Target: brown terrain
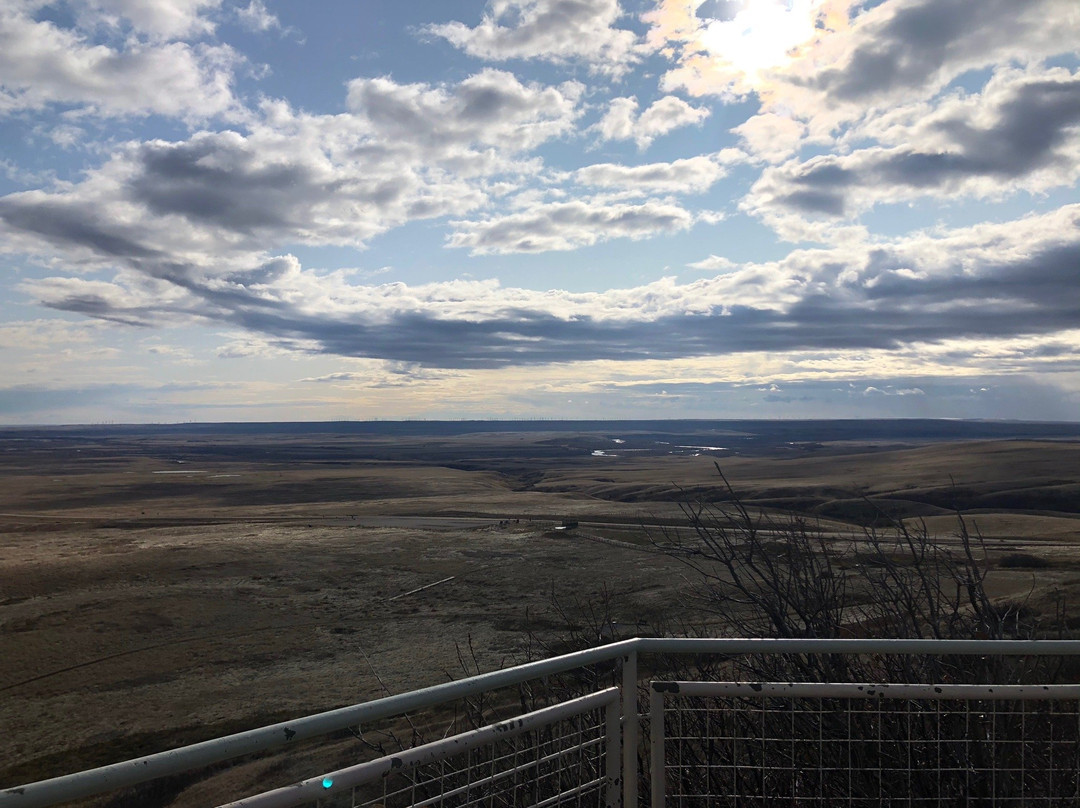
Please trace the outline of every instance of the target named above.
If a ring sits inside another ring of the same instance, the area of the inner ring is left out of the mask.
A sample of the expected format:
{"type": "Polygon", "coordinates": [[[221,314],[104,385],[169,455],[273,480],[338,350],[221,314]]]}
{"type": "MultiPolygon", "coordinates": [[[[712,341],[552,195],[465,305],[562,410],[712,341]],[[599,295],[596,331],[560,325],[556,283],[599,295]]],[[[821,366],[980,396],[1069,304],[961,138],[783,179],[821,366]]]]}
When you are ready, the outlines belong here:
{"type": "MultiPolygon", "coordinates": [[[[706,620],[685,597],[696,584],[687,566],[654,547],[663,532],[686,524],[679,503],[726,499],[716,462],[749,505],[767,512],[806,514],[831,535],[855,535],[866,523],[889,518],[924,524],[948,541],[960,507],[985,540],[991,592],[1049,613],[1052,602],[1073,603],[1080,592],[1080,432],[1075,425],[1030,433],[953,436],[945,429],[867,438],[819,429],[814,440],[790,440],[786,430],[762,437],[749,428],[675,423],[565,429],[556,424],[517,431],[412,428],[403,434],[326,429],[304,434],[272,429],[236,434],[220,428],[6,430],[0,434],[0,785],[7,787],[499,667],[559,648],[570,632],[590,632],[590,605],[604,603],[623,632],[668,633],[706,620]],[[565,519],[580,523],[571,530],[555,530],[565,519]]],[[[164,805],[198,804],[206,794],[197,788],[164,805]]],[[[705,630],[726,631],[715,616],[705,630]]],[[[1063,628],[1080,626],[1080,610],[1063,628]]]]}

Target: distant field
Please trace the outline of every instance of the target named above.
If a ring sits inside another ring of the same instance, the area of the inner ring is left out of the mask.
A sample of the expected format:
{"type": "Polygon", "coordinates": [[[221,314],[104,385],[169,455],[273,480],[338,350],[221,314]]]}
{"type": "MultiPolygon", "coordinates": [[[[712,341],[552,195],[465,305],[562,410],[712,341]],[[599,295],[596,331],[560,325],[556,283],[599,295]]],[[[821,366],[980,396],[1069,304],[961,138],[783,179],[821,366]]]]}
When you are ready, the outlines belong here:
{"type": "Polygon", "coordinates": [[[893,520],[926,525],[945,540],[955,531],[957,507],[985,539],[993,592],[1036,608],[1080,591],[1080,429],[1076,425],[958,424],[951,422],[871,422],[858,434],[858,422],[590,422],[576,425],[532,423],[518,429],[418,424],[307,429],[199,427],[0,430],[0,723],[6,733],[0,785],[9,786],[284,718],[445,680],[462,673],[457,651],[471,642],[476,664],[486,669],[521,659],[532,636],[557,644],[571,626],[581,631],[589,603],[608,596],[618,622],[648,633],[665,631],[681,618],[707,619],[684,599],[693,584],[685,565],[657,551],[653,543],[686,523],[679,506],[690,501],[721,504],[729,496],[715,463],[755,513],[807,515],[837,542],[893,520]],[[565,518],[580,522],[574,531],[553,531],[565,518]]]}

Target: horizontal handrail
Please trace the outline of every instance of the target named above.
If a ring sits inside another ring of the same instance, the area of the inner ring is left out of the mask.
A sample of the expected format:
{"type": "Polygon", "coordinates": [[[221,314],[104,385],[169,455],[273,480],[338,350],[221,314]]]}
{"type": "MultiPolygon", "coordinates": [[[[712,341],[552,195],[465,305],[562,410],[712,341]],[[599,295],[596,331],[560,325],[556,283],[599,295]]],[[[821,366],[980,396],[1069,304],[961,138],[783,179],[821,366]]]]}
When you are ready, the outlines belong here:
{"type": "Polygon", "coordinates": [[[1080,640],[951,640],[913,639],[635,638],[366,702],[319,713],[125,761],[7,789],[0,791],[0,808],[40,808],[133,785],[342,730],[355,725],[393,716],[589,665],[623,659],[635,652],[642,654],[890,654],[963,655],[1055,655],[1080,656],[1080,640]]]}
{"type": "Polygon", "coordinates": [[[219,808],[289,808],[314,801],[323,795],[337,793],[386,775],[393,771],[439,760],[474,749],[497,739],[509,739],[554,722],[616,703],[620,689],[612,687],[594,693],[524,714],[515,718],[472,730],[375,760],[358,764],[304,780],[299,783],[231,802],[219,808]]]}
{"type": "Polygon", "coordinates": [[[1027,656],[1062,655],[1067,656],[1080,655],[1080,640],[960,640],[938,639],[876,639],[720,638],[638,638],[635,647],[638,653],[711,654],[869,654],[975,655],[1027,656]]]}
{"type": "Polygon", "coordinates": [[[334,732],[363,723],[390,717],[465,697],[596,663],[614,660],[628,653],[634,646],[635,640],[628,640],[425,688],[266,726],[122,762],[32,783],[0,792],[0,807],[39,808],[133,785],[334,732]]]}
{"type": "Polygon", "coordinates": [[[1071,684],[1055,685],[932,684],[768,682],[653,681],[649,684],[654,692],[681,698],[771,699],[877,699],[955,701],[1080,701],[1080,685],[1071,684]]]}

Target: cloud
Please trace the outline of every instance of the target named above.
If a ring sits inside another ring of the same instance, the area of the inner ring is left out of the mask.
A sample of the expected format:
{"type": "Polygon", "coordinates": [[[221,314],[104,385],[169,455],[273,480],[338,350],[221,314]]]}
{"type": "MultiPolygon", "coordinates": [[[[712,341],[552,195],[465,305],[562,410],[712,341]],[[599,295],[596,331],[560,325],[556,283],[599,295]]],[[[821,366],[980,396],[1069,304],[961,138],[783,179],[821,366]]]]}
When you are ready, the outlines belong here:
{"type": "Polygon", "coordinates": [[[709,116],[710,109],[694,107],[676,96],[664,96],[638,115],[638,100],[633,97],[614,98],[610,103],[608,110],[600,121],[591,128],[605,140],[634,140],[640,149],[645,149],[658,137],[685,126],[699,124],[709,116]]]}
{"type": "Polygon", "coordinates": [[[200,364],[188,349],[181,347],[162,343],[154,339],[143,342],[146,352],[157,357],[166,357],[174,361],[186,364],[200,364]]]}
{"type": "Polygon", "coordinates": [[[926,396],[925,391],[918,387],[910,388],[898,388],[892,385],[887,385],[882,388],[871,386],[866,387],[863,391],[864,396],[876,395],[889,396],[926,396]]]}
{"type": "Polygon", "coordinates": [[[455,85],[398,84],[387,78],[355,80],[349,89],[352,112],[339,115],[306,115],[278,102],[268,103],[247,134],[231,131],[198,133],[185,140],[123,143],[104,165],[88,172],[83,180],[51,192],[32,191],[0,197],[0,229],[9,251],[62,255],[77,263],[106,267],[116,260],[158,261],[156,273],[167,262],[229,266],[233,259],[250,264],[252,252],[261,253],[283,243],[334,244],[361,247],[372,237],[411,220],[464,215],[487,201],[483,180],[506,173],[518,177],[538,171],[538,163],[522,160],[521,154],[568,131],[576,117],[580,85],[572,82],[554,88],[522,83],[508,73],[487,69],[455,85]]]}
{"type": "MultiPolygon", "coordinates": [[[[722,214],[686,207],[680,195],[706,192],[748,155],[735,149],[663,162],[546,168],[535,150],[575,134],[587,93],[578,81],[545,86],[490,67],[457,82],[403,83],[383,75],[350,80],[345,112],[313,115],[269,99],[232,131],[204,131],[170,140],[118,143],[104,163],[71,181],[0,198],[0,250],[28,255],[40,265],[17,287],[42,305],[104,323],[150,330],[171,325],[212,324],[230,332],[221,356],[329,356],[402,363],[381,384],[431,368],[509,368],[557,363],[679,361],[697,357],[797,355],[803,373],[834,374],[838,357],[867,376],[861,356],[911,366],[920,352],[943,365],[983,361],[956,346],[993,343],[1010,370],[1075,368],[1080,206],[1004,223],[876,240],[855,226],[823,248],[795,250],[781,260],[738,264],[715,254],[690,265],[716,275],[685,283],[669,277],[640,287],[579,294],[466,281],[414,285],[366,283],[352,271],[320,272],[285,251],[327,245],[358,248],[405,222],[444,217],[451,228],[445,244],[478,255],[571,250],[604,242],[683,233],[722,214]],[[1033,339],[1027,352],[1012,348],[1033,339]]],[[[887,33],[902,10],[886,0],[841,27],[818,34],[751,78],[765,111],[736,133],[771,161],[743,205],[786,234],[855,217],[874,206],[925,197],[996,196],[1020,190],[1038,192],[1077,181],[1080,155],[1080,73],[1033,65],[997,70],[979,93],[938,87],[948,72],[895,79],[923,84],[907,102],[891,108],[865,106],[879,97],[866,88],[841,92],[842,114],[817,105],[868,29],[887,33]],[[785,160],[790,150],[822,136],[824,122],[841,122],[835,153],[785,160]],[[837,37],[835,58],[803,74],[795,71],[801,55],[825,47],[826,33],[837,37]],[[780,97],[807,101],[780,112],[780,97]]],[[[636,98],[616,98],[594,132],[644,145],[676,126],[700,122],[708,112],[668,95],[639,114],[636,98]]],[[[491,6],[499,28],[527,26],[526,6],[505,2],[491,6]]],[[[818,21],[845,4],[813,5],[818,21]]],[[[123,47],[164,47],[159,40],[135,40],[123,47]]],[[[880,86],[881,98],[896,92],[896,82],[880,86]]],[[[923,386],[895,384],[910,397],[923,386]]]]}
{"type": "Polygon", "coordinates": [[[1033,0],[1023,3],[1001,0],[980,3],[977,15],[966,0],[886,0],[868,7],[849,0],[763,0],[708,17],[704,0],[660,0],[656,9],[642,17],[651,26],[646,42],[675,62],[661,80],[662,89],[735,101],[754,93],[761,102],[760,112],[735,129],[749,150],[775,163],[804,145],[830,145],[835,132],[895,106],[931,99],[964,73],[1002,64],[1033,64],[1055,55],[1072,53],[1080,36],[1080,17],[1072,0],[1033,0]]]}
{"type": "Polygon", "coordinates": [[[843,155],[829,154],[766,169],[746,200],[746,207],[767,217],[785,209],[803,216],[843,217],[856,215],[879,203],[898,202],[925,196],[944,198],[961,196],[998,197],[1017,190],[1043,191],[1053,187],[1073,184],[1080,175],[1080,73],[1058,69],[1041,71],[1000,70],[977,95],[953,94],[932,105],[920,104],[899,108],[858,129],[857,137],[875,136],[883,145],[862,148],[843,155]]]}
{"type": "Polygon", "coordinates": [[[242,25],[250,30],[258,32],[264,32],[274,29],[282,29],[281,21],[265,7],[265,3],[260,0],[251,0],[246,7],[236,7],[236,14],[242,25]]]}
{"type": "Polygon", "coordinates": [[[1074,50],[1080,25],[1072,0],[1032,0],[1023,4],[1005,0],[985,0],[974,15],[967,0],[885,0],[865,9],[850,0],[769,0],[741,4],[733,16],[699,16],[704,0],[660,0],[656,9],[642,16],[651,27],[646,40],[652,48],[666,52],[677,65],[663,77],[662,86],[701,95],[737,98],[756,91],[770,105],[783,102],[802,118],[827,98],[832,106],[856,105],[847,112],[935,95],[956,77],[970,70],[1011,62],[1026,63],[1074,50]]]}
{"type": "Polygon", "coordinates": [[[593,164],[577,170],[574,174],[575,181],[582,185],[623,190],[640,194],[663,193],[683,194],[688,193],[702,193],[727,174],[727,165],[739,161],[742,153],[732,149],[716,155],[705,155],[666,162],[629,166],[611,163],[593,164]]]}
{"type": "Polygon", "coordinates": [[[145,206],[152,216],[177,216],[207,228],[247,235],[263,235],[273,230],[304,231],[319,217],[318,207],[327,203],[332,194],[341,190],[357,204],[388,203],[398,192],[375,182],[361,189],[355,179],[344,188],[346,177],[319,159],[306,160],[298,153],[286,159],[267,158],[257,144],[234,132],[202,133],[182,143],[152,142],[139,145],[132,155],[131,167],[135,169],[126,187],[131,201],[145,206]]]}
{"type": "Polygon", "coordinates": [[[491,0],[480,23],[472,28],[459,21],[426,26],[424,32],[443,38],[470,55],[484,60],[535,59],[559,63],[582,60],[595,72],[621,76],[638,60],[636,34],[615,25],[622,13],[618,0],[491,0]]]}
{"type": "Polygon", "coordinates": [[[693,215],[674,203],[656,200],[648,200],[639,204],[596,202],[587,199],[538,205],[524,212],[493,217],[485,220],[451,222],[455,229],[446,242],[450,247],[469,248],[472,254],[533,253],[574,249],[614,238],[642,238],[662,233],[670,233],[688,229],[694,221],[693,215]]]}
{"type": "Polygon", "coordinates": [[[198,319],[199,313],[188,305],[182,305],[191,298],[183,292],[182,283],[174,287],[164,283],[154,284],[162,291],[161,295],[152,294],[143,278],[137,275],[121,273],[111,282],[65,277],[53,277],[27,282],[24,288],[49,307],[113,323],[147,328],[198,319]]]}
{"type": "Polygon", "coordinates": [[[362,382],[367,380],[368,376],[367,374],[351,372],[336,372],[316,377],[309,377],[303,378],[299,381],[306,383],[333,383],[352,382],[357,381],[362,382]]]}
{"type": "Polygon", "coordinates": [[[935,102],[906,105],[875,117],[852,130],[851,141],[872,140],[878,143],[843,154],[829,154],[766,169],[743,203],[743,208],[759,215],[789,240],[820,239],[824,232],[808,222],[855,216],[877,204],[901,202],[929,196],[944,199],[964,196],[995,199],[1017,191],[1039,192],[1076,182],[1080,169],[1080,75],[1062,69],[998,70],[979,94],[953,93],[935,102]]]}
{"type": "Polygon", "coordinates": [[[201,319],[239,328],[280,349],[303,353],[384,359],[444,368],[487,368],[594,360],[645,361],[748,353],[803,352],[806,368],[815,368],[812,352],[822,352],[819,365],[828,372],[838,372],[831,353],[871,352],[870,366],[880,375],[894,354],[909,363],[943,341],[1039,339],[1050,352],[1058,345],[1065,351],[1045,360],[1077,362],[1073,338],[1080,318],[1080,290],[1074,281],[1080,253],[1080,204],[1047,214],[935,234],[920,233],[893,240],[796,251],[779,262],[745,265],[717,276],[680,284],[669,278],[639,287],[587,293],[504,288],[494,281],[456,281],[415,286],[400,284],[353,286],[347,273],[314,273],[288,255],[224,276],[176,266],[151,277],[139,270],[126,270],[109,282],[62,278],[24,281],[21,288],[46,306],[102,319],[145,325],[201,319]]]}
{"type": "Polygon", "coordinates": [[[46,352],[54,352],[65,347],[84,345],[92,340],[103,329],[103,324],[94,320],[85,320],[78,322],[72,322],[56,319],[34,319],[36,320],[12,321],[0,324],[0,350],[12,350],[46,352]]]}
{"type": "Polygon", "coordinates": [[[807,137],[808,129],[806,124],[793,118],[789,113],[763,112],[749,118],[743,123],[733,128],[732,133],[738,136],[748,151],[758,158],[770,162],[779,162],[796,152],[807,137]]]}
{"type": "Polygon", "coordinates": [[[529,150],[548,140],[567,134],[578,114],[577,103],[585,88],[578,82],[566,82],[556,87],[545,87],[536,83],[523,84],[512,73],[493,69],[485,69],[452,87],[423,84],[400,84],[387,77],[356,79],[348,84],[348,105],[353,112],[362,117],[387,145],[401,142],[425,149],[428,157],[440,156],[467,143],[494,146],[511,153],[529,150]]]}
{"type": "Polygon", "coordinates": [[[415,362],[387,361],[366,361],[362,371],[340,371],[315,377],[300,378],[301,383],[314,383],[368,389],[411,387],[428,384],[441,380],[454,378],[460,375],[450,371],[426,368],[415,362]]]}
{"type": "Polygon", "coordinates": [[[711,254],[708,258],[688,264],[688,266],[696,269],[717,271],[734,269],[738,266],[735,262],[725,257],[711,254]]]}
{"type": "Polygon", "coordinates": [[[695,96],[715,95],[727,100],[741,99],[754,92],[766,93],[776,74],[797,63],[812,45],[847,27],[850,2],[845,0],[757,0],[750,2],[706,4],[705,0],[659,0],[654,10],[642,15],[643,21],[650,25],[646,40],[649,46],[674,60],[675,65],[662,76],[661,87],[667,91],[680,90],[695,96]],[[716,15],[711,17],[700,14],[704,7],[716,15]]]}
{"type": "Polygon", "coordinates": [[[84,23],[103,23],[119,29],[126,23],[139,32],[161,39],[179,39],[214,33],[214,24],[204,13],[219,8],[223,0],[83,0],[72,4],[78,9],[81,4],[84,23]]]}
{"type": "MultiPolygon", "coordinates": [[[[92,43],[82,31],[59,27],[51,22],[34,20],[24,8],[17,5],[0,11],[0,115],[28,109],[36,110],[51,105],[74,105],[85,112],[103,116],[145,115],[152,113],[199,120],[236,113],[239,108],[232,91],[233,72],[243,59],[227,45],[127,40],[121,49],[92,43]]],[[[157,13],[170,6],[149,4],[145,7],[157,13]]],[[[151,26],[157,17],[147,16],[146,24],[151,26]]],[[[170,30],[161,16],[159,24],[170,30]]],[[[119,2],[104,5],[127,6],[119,2]]]]}
{"type": "Polygon", "coordinates": [[[911,89],[934,93],[964,71],[1012,61],[1026,62],[1074,50],[1080,31],[1080,17],[1072,0],[1034,0],[1020,4],[1009,0],[983,0],[975,15],[966,0],[925,0],[913,3],[888,0],[858,18],[839,64],[819,70],[809,82],[832,98],[842,101],[881,103],[909,98],[911,89]]]}

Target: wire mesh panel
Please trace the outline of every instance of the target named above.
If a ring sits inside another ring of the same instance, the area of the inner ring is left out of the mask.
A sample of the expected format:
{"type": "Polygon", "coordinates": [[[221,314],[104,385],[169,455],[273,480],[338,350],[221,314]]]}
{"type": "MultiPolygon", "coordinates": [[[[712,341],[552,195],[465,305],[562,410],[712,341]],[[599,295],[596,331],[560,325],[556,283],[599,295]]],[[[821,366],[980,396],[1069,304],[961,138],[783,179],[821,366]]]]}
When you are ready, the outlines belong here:
{"type": "Polygon", "coordinates": [[[993,806],[1080,805],[1080,688],[1071,685],[1049,686],[890,685],[682,683],[656,683],[652,695],[652,744],[654,808],[664,803],[681,806],[848,805],[854,806],[981,805],[993,806]]]}
{"type": "MultiPolygon", "coordinates": [[[[993,686],[966,696],[944,685],[942,692],[900,694],[894,685],[891,700],[854,707],[843,701],[861,695],[850,691],[767,692],[772,685],[743,685],[741,691],[694,694],[694,700],[672,705],[682,715],[651,723],[638,713],[638,656],[646,654],[646,667],[670,678],[772,680],[794,678],[816,682],[871,678],[892,681],[1077,681],[1080,640],[781,639],[775,638],[636,638],[306,716],[83,771],[0,790],[2,808],[41,808],[113,791],[115,804],[142,804],[164,778],[206,779],[207,792],[227,800],[256,775],[267,789],[298,772],[351,764],[355,754],[379,754],[365,736],[363,753],[341,742],[360,727],[387,729],[390,740],[403,719],[418,739],[459,731],[443,720],[464,701],[465,720],[507,740],[513,723],[499,720],[517,706],[551,725],[567,716],[544,712],[551,705],[586,712],[605,704],[605,800],[614,807],[620,781],[625,808],[639,804],[639,732],[660,733],[659,806],[666,787],[682,803],[761,805],[768,793],[775,804],[817,805],[830,798],[842,805],[952,803],[979,804],[1080,804],[1076,795],[1078,688],[1027,694],[1043,704],[989,704],[995,701],[1022,701],[1015,690],[993,686]],[[289,766],[247,770],[248,757],[287,751],[289,766]],[[622,726],[612,695],[596,694],[602,682],[620,680],[623,692],[622,726]],[[672,765],[663,763],[664,729],[676,737],[672,765]],[[708,698],[731,699],[733,718],[708,698]],[[322,757],[314,745],[319,739],[332,741],[322,757]],[[623,766],[610,750],[622,742],[623,766]],[[409,716],[427,714],[418,731],[409,716]],[[235,778],[225,763],[240,762],[235,778]],[[573,698],[586,691],[585,703],[573,698]]],[[[417,803],[523,805],[531,801],[590,804],[600,766],[584,754],[576,783],[569,782],[573,749],[591,749],[584,731],[568,750],[544,752],[547,736],[539,734],[508,749],[465,757],[462,735],[241,800],[231,805],[292,806],[344,798],[343,804],[403,804],[407,790],[417,803]],[[544,791],[515,786],[526,748],[544,791]],[[469,786],[461,792],[461,777],[483,784],[483,799],[469,786]],[[410,757],[418,748],[439,757],[410,757]],[[501,793],[492,784],[510,782],[501,793]]],[[[556,738],[576,731],[529,724],[528,732],[549,732],[556,738]]]]}
{"type": "Polygon", "coordinates": [[[603,806],[603,761],[604,739],[603,724],[587,714],[560,721],[556,724],[509,738],[498,738],[491,744],[432,763],[392,771],[373,787],[358,787],[353,790],[350,806],[382,806],[388,808],[422,805],[469,806],[531,806],[553,804],[603,806]]]}
{"type": "Polygon", "coordinates": [[[609,689],[485,727],[406,750],[230,804],[262,808],[308,804],[357,808],[401,808],[415,806],[515,808],[557,806],[608,806],[616,803],[619,785],[619,689],[609,689]]]}

